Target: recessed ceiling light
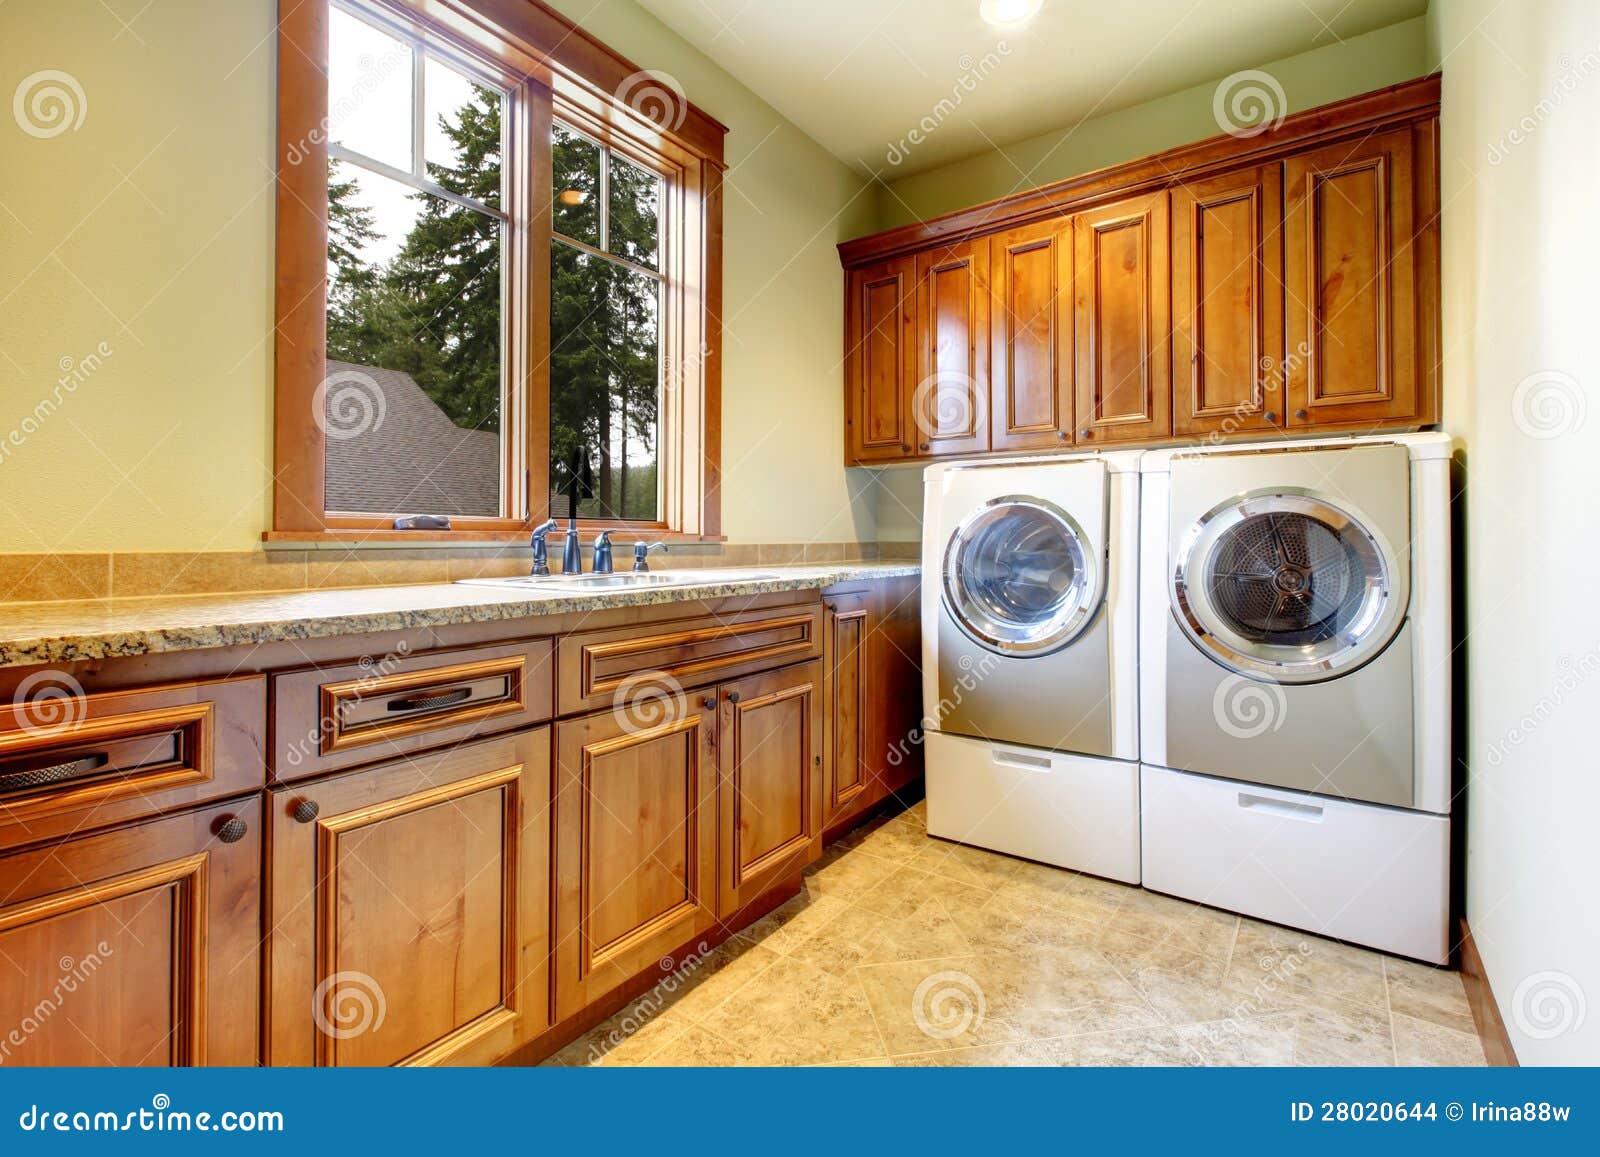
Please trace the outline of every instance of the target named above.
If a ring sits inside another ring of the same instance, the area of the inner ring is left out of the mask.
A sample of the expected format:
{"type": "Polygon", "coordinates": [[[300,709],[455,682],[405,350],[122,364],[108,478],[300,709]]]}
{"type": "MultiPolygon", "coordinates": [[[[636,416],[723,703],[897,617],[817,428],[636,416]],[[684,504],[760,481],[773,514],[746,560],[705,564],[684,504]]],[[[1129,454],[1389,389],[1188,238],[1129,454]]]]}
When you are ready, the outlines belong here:
{"type": "Polygon", "coordinates": [[[1037,13],[1042,5],[1042,0],[980,0],[980,14],[985,22],[992,26],[1006,28],[1017,26],[1025,22],[1037,13]]]}

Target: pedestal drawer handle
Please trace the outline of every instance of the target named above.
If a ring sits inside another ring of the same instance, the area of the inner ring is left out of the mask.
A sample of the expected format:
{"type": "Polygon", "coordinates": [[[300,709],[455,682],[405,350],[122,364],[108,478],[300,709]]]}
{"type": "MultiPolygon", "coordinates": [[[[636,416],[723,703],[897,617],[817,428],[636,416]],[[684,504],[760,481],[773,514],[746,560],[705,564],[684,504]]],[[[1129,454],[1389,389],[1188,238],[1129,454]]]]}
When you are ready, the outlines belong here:
{"type": "Polygon", "coordinates": [[[473,691],[469,688],[456,688],[451,690],[428,694],[409,696],[391,700],[386,705],[386,709],[391,712],[419,712],[433,710],[460,703],[471,697],[473,691]]]}
{"type": "Polygon", "coordinates": [[[92,753],[69,760],[41,767],[35,767],[7,772],[0,771],[0,794],[40,787],[71,780],[97,771],[109,762],[109,756],[105,753],[92,753]]]}

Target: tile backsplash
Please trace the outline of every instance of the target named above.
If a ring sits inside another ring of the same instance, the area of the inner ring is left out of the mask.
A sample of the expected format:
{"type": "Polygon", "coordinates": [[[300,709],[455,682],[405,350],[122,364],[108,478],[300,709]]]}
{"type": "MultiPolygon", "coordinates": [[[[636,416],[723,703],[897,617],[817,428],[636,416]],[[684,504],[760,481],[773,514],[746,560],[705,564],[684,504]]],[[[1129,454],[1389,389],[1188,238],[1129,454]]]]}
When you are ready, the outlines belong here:
{"type": "MultiPolygon", "coordinates": [[[[373,549],[263,550],[227,552],[0,554],[0,603],[301,590],[446,582],[468,577],[495,577],[526,573],[532,554],[526,546],[442,549],[373,549]]],[[[769,544],[672,543],[669,553],[651,555],[652,570],[811,563],[885,559],[916,559],[920,548],[916,542],[826,542],[769,544]]],[[[628,543],[617,544],[617,567],[622,570],[632,564],[628,543]]]]}

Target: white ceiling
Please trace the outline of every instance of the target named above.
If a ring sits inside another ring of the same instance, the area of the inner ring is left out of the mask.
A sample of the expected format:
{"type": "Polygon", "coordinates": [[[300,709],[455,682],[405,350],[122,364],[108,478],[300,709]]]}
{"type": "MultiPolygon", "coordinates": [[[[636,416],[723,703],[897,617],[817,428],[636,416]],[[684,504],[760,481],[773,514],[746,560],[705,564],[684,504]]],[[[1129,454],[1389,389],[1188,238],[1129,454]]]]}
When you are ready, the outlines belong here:
{"type": "Polygon", "coordinates": [[[835,155],[865,172],[901,176],[964,157],[1422,14],[1427,0],[1044,0],[1040,12],[1020,29],[992,29],[980,19],[977,0],[639,0],[642,4],[835,155]],[[896,164],[888,163],[889,148],[929,115],[938,126],[896,164]]]}

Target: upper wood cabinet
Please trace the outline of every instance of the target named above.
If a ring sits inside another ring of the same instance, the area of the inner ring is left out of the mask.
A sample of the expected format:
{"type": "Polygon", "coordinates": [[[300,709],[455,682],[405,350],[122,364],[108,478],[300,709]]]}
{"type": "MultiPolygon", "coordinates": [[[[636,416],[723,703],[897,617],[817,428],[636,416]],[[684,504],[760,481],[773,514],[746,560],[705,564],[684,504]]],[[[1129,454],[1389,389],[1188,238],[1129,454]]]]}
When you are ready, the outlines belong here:
{"type": "Polygon", "coordinates": [[[849,459],[859,462],[891,461],[911,455],[915,448],[907,404],[915,389],[916,359],[916,261],[904,256],[849,272],[846,291],[846,406],[849,459]]]}
{"type": "Polygon", "coordinates": [[[1432,415],[1423,406],[1418,340],[1423,325],[1431,324],[1438,287],[1436,267],[1419,283],[1416,150],[1413,130],[1408,127],[1291,156],[1285,162],[1285,228],[1287,307],[1287,382],[1291,427],[1380,423],[1432,415]]]}
{"type": "Polygon", "coordinates": [[[1439,420],[1438,76],[1432,76],[1301,113],[1251,138],[1218,137],[840,245],[847,281],[847,462],[871,465],[956,454],[1143,445],[1303,431],[1425,426],[1439,420]],[[963,377],[973,383],[970,397],[948,384],[963,377]],[[861,338],[877,324],[881,335],[869,350],[861,338]],[[908,278],[915,301],[910,322],[904,304],[908,278]],[[986,281],[990,290],[982,302],[972,292],[986,281]],[[916,350],[907,372],[906,345],[916,350]]]}
{"type": "Polygon", "coordinates": [[[994,450],[1032,450],[1056,447],[1073,439],[1072,223],[1070,218],[1011,229],[990,238],[990,274],[992,285],[991,337],[990,444],[994,450]]]}
{"type": "Polygon", "coordinates": [[[258,1051],[261,813],[258,796],[0,857],[0,956],[6,975],[0,986],[0,1019],[14,1030],[31,1023],[36,1027],[7,1041],[4,1064],[28,1066],[255,1065],[258,1051]]]}
{"type": "Polygon", "coordinates": [[[720,871],[719,914],[725,920],[820,855],[822,831],[824,700],[821,663],[813,662],[739,680],[720,687],[720,871]]]}
{"type": "Polygon", "coordinates": [[[1075,360],[1078,440],[1097,443],[1153,440],[1171,434],[1170,288],[1168,194],[1164,191],[1118,201],[1078,214],[1074,221],[1075,360]]]}
{"type": "Polygon", "coordinates": [[[556,725],[557,779],[554,826],[556,1019],[574,1014],[711,927],[717,918],[718,893],[717,734],[716,690],[710,689],[602,711],[556,725]]]}
{"type": "Polygon", "coordinates": [[[1272,430],[1283,426],[1284,402],[1281,368],[1283,351],[1282,214],[1282,166],[1273,163],[1179,186],[1172,190],[1173,420],[1174,434],[1187,435],[1272,430]]]}
{"type": "Polygon", "coordinates": [[[268,792],[271,951],[267,1063],[279,1065],[418,1065],[490,1063],[536,1035],[549,1025],[549,854],[550,728],[543,727],[268,792]]]}
{"type": "Polygon", "coordinates": [[[988,448],[989,359],[989,241],[984,237],[945,246],[918,255],[916,263],[916,326],[917,376],[907,407],[917,455],[936,455],[977,452],[988,448]]]}

